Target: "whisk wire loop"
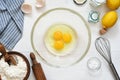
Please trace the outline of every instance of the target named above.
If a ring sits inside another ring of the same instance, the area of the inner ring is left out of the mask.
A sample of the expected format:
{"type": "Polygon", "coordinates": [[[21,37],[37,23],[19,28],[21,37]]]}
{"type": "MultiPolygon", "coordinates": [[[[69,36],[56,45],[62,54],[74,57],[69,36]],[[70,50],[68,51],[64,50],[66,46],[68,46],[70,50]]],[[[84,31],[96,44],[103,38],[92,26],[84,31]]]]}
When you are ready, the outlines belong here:
{"type": "Polygon", "coordinates": [[[100,54],[106,61],[110,63],[111,61],[110,49],[109,48],[110,45],[108,40],[101,37],[100,37],[96,39],[95,44],[97,50],[100,54]]]}
{"type": "Polygon", "coordinates": [[[95,46],[100,55],[109,63],[111,69],[113,74],[114,74],[115,80],[120,80],[120,78],[115,68],[113,62],[112,64],[111,55],[111,50],[110,52],[111,48],[110,50],[110,44],[108,40],[104,38],[100,37],[98,38],[97,38],[95,42],[95,46]]]}

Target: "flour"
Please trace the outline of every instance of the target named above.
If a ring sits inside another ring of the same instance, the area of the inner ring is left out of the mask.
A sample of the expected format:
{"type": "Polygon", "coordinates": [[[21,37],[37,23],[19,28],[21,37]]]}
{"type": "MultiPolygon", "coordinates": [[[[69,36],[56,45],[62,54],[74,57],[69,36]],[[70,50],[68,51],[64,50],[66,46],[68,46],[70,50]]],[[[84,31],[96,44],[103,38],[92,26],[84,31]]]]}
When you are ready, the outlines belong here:
{"type": "Polygon", "coordinates": [[[4,61],[4,59],[3,57],[0,61],[0,73],[2,80],[23,80],[27,73],[27,66],[24,60],[22,60],[24,59],[18,56],[16,56],[17,60],[17,65],[10,65],[9,67],[8,63],[4,61]]]}

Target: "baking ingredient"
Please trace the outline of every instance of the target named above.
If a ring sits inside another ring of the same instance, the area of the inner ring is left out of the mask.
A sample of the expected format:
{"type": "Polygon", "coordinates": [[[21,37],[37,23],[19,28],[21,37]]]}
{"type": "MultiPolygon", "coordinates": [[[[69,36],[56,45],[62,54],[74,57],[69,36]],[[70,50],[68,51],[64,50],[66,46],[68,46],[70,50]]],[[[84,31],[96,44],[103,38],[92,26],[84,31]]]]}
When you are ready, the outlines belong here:
{"type": "Polygon", "coordinates": [[[102,22],[101,20],[102,26],[102,30],[101,28],[100,33],[101,35],[106,33],[108,28],[109,28],[113,27],[116,22],[117,22],[118,16],[117,12],[113,11],[111,11],[107,13],[102,17],[102,22]]]}
{"type": "Polygon", "coordinates": [[[101,61],[96,57],[90,57],[92,58],[88,59],[87,64],[88,69],[90,69],[92,71],[98,71],[101,67],[101,61]]]}
{"type": "Polygon", "coordinates": [[[54,46],[56,50],[60,50],[64,48],[64,44],[63,41],[55,41],[54,44],[54,46]]]}
{"type": "Polygon", "coordinates": [[[45,35],[45,45],[48,50],[52,53],[56,55],[57,55],[56,53],[59,53],[57,54],[59,55],[63,55],[64,54],[69,53],[76,47],[77,41],[76,33],[69,25],[58,23],[59,24],[54,24],[51,26],[50,27],[47,31],[45,35]]]}
{"type": "Polygon", "coordinates": [[[22,12],[27,13],[25,14],[30,13],[32,12],[32,5],[28,3],[23,3],[21,7],[22,12]]]}
{"type": "Polygon", "coordinates": [[[35,3],[36,7],[37,8],[41,8],[45,6],[45,0],[36,0],[36,5],[35,3]]]}
{"type": "Polygon", "coordinates": [[[55,32],[54,33],[54,39],[57,40],[61,40],[63,35],[62,36],[62,32],[61,31],[57,31],[55,32]]]}
{"type": "Polygon", "coordinates": [[[110,8],[111,10],[115,10],[119,8],[120,4],[120,0],[106,0],[106,3],[109,9],[110,8]]]}
{"type": "Polygon", "coordinates": [[[65,33],[63,36],[63,41],[66,43],[70,43],[72,39],[71,35],[69,33],[65,33]]]}
{"type": "Polygon", "coordinates": [[[111,11],[107,13],[102,17],[102,24],[104,29],[105,27],[105,29],[113,27],[113,26],[116,22],[118,18],[118,16],[117,12],[113,11],[111,11]]]}
{"type": "Polygon", "coordinates": [[[16,57],[17,61],[18,64],[16,65],[9,65],[6,61],[5,63],[4,58],[1,58],[0,63],[0,72],[2,80],[23,80],[27,73],[27,66],[25,62],[21,57],[13,55],[16,57]]]}

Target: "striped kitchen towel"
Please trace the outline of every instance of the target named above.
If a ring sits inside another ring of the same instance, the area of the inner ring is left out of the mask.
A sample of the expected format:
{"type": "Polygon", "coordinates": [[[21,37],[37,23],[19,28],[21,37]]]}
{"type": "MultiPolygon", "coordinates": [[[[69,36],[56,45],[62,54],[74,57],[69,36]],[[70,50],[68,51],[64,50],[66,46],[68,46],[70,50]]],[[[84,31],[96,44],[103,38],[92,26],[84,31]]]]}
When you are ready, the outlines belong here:
{"type": "Polygon", "coordinates": [[[1,43],[9,50],[13,49],[13,48],[16,44],[21,38],[22,36],[23,30],[24,16],[20,8],[24,1],[25,0],[0,0],[0,43],[1,43]]]}

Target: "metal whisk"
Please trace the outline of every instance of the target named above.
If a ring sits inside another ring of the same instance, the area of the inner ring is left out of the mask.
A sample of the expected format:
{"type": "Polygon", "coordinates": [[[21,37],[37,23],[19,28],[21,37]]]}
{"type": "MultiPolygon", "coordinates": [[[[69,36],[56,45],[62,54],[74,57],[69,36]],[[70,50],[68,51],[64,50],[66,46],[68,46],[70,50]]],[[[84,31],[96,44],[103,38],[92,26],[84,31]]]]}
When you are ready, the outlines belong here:
{"type": "Polygon", "coordinates": [[[111,69],[115,78],[117,79],[115,80],[120,80],[120,78],[112,62],[111,55],[110,44],[108,40],[102,37],[98,37],[100,38],[97,38],[95,42],[95,46],[100,55],[108,62],[111,69]]]}

